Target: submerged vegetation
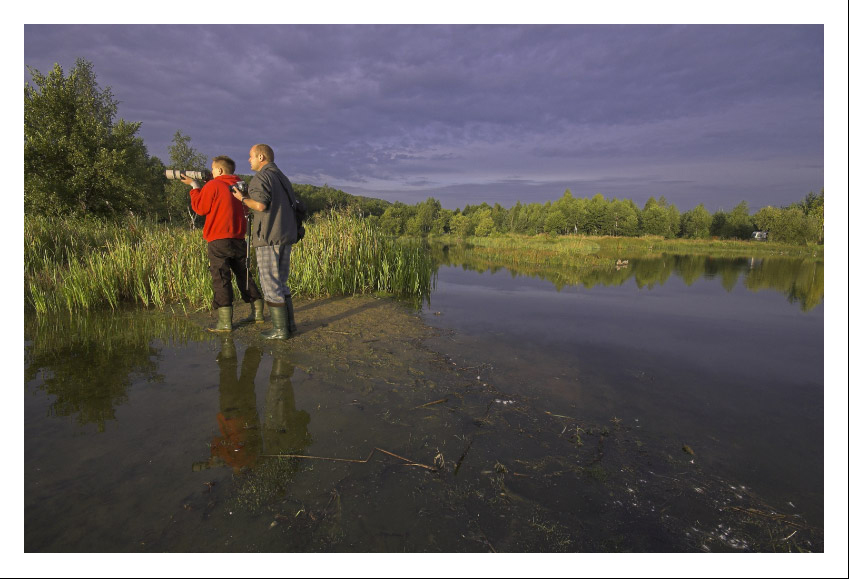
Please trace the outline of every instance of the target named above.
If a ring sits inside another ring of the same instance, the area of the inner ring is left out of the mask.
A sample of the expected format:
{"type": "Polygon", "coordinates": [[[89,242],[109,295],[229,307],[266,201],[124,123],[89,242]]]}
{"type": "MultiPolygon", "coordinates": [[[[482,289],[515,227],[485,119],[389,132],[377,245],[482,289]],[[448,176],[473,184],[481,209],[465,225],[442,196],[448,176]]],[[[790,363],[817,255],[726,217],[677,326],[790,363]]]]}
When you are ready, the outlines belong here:
{"type": "MultiPolygon", "coordinates": [[[[139,218],[111,221],[94,218],[25,216],[24,285],[26,307],[40,314],[65,310],[74,312],[100,308],[115,308],[123,304],[163,307],[169,303],[180,303],[187,307],[209,307],[213,301],[205,244],[199,231],[157,223],[139,218]]],[[[309,233],[293,250],[290,286],[295,295],[312,297],[378,292],[419,300],[429,297],[432,280],[432,265],[429,255],[420,245],[392,241],[360,218],[335,212],[313,218],[308,225],[309,233]]]]}

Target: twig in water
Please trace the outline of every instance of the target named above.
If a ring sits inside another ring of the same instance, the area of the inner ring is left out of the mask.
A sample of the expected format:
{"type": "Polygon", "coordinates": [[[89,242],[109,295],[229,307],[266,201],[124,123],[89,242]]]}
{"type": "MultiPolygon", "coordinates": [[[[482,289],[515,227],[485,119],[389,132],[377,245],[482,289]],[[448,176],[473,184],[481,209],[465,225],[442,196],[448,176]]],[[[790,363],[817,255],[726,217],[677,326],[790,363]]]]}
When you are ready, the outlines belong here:
{"type": "Polygon", "coordinates": [[[304,455],[286,454],[260,455],[264,457],[289,458],[297,458],[323,460],[354,463],[368,463],[376,451],[378,451],[401,460],[407,463],[403,466],[414,466],[427,469],[434,472],[438,470],[438,468],[418,463],[383,449],[375,447],[366,459],[349,459],[326,457],[304,455]]]}
{"type": "Polygon", "coordinates": [[[730,509],[750,514],[759,516],[783,523],[797,528],[806,529],[811,529],[808,526],[788,520],[786,515],[778,513],[771,514],[752,508],[742,508],[731,505],[730,509]]]}
{"type": "Polygon", "coordinates": [[[413,409],[417,409],[446,402],[449,400],[445,398],[440,400],[434,401],[414,407],[413,409]]]}
{"type": "Polygon", "coordinates": [[[567,416],[554,414],[548,411],[544,411],[545,413],[551,416],[568,419],[575,420],[574,418],[567,416]]]}

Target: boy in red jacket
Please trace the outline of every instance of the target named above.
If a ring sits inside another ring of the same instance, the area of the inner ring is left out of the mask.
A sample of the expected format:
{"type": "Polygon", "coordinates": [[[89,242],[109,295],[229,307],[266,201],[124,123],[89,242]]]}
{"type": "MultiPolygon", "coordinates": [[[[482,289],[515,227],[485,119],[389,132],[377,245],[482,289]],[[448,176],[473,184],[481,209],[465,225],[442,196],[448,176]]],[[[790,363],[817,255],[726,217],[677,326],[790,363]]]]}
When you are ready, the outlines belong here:
{"type": "Polygon", "coordinates": [[[208,244],[207,248],[214,295],[213,308],[218,310],[218,324],[209,331],[226,332],[232,331],[232,313],[233,291],[231,279],[231,269],[235,276],[238,287],[245,302],[252,304],[252,314],[242,322],[263,322],[263,298],[246,268],[246,248],[245,235],[248,228],[243,206],[231,193],[230,188],[240,180],[235,174],[235,162],[227,156],[218,156],[213,159],[211,166],[213,179],[201,187],[199,183],[186,177],[182,182],[193,187],[190,193],[192,209],[198,214],[206,216],[203,235],[208,244]]]}

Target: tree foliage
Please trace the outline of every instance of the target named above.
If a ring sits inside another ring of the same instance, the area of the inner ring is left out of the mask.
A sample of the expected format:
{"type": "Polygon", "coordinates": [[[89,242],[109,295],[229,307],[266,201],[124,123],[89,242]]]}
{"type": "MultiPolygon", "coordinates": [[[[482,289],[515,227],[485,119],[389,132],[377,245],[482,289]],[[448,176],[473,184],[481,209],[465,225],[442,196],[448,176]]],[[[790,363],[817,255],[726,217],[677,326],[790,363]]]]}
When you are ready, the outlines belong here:
{"type": "Polygon", "coordinates": [[[118,104],[108,87],[100,89],[91,63],[83,59],[77,59],[75,66],[67,77],[58,63],[47,75],[27,66],[33,83],[25,83],[24,110],[24,191],[26,212],[90,214],[112,216],[133,212],[148,213],[161,207],[164,182],[161,161],[149,157],[142,139],[136,135],[141,124],[115,119],[118,104]]]}
{"type": "Polygon", "coordinates": [[[683,214],[681,218],[681,237],[691,239],[706,239],[710,237],[711,216],[703,204],[699,205],[683,214]]]}

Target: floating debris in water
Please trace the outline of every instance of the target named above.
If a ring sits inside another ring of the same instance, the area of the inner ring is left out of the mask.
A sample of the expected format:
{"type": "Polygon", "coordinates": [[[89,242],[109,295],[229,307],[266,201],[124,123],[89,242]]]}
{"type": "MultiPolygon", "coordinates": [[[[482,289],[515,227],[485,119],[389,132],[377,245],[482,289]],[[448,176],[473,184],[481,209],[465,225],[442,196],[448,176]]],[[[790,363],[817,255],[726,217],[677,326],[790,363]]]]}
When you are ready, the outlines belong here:
{"type": "Polygon", "coordinates": [[[493,402],[507,405],[508,404],[513,404],[517,401],[513,400],[507,400],[495,399],[493,402]]]}
{"type": "Polygon", "coordinates": [[[692,448],[685,444],[682,446],[682,450],[686,453],[691,455],[695,455],[695,453],[692,448]]]}

